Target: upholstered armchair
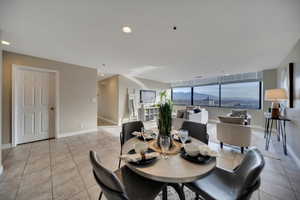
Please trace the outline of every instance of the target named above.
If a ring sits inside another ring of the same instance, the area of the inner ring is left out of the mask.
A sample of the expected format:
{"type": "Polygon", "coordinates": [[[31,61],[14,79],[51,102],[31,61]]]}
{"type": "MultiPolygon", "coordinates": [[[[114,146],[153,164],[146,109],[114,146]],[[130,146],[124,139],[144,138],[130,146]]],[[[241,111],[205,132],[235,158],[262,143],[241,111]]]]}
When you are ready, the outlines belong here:
{"type": "Polygon", "coordinates": [[[240,147],[241,148],[241,152],[243,153],[245,147],[249,147],[251,144],[251,135],[252,137],[251,128],[249,125],[245,125],[243,124],[244,120],[243,118],[239,118],[219,117],[220,121],[220,122],[217,123],[217,138],[220,142],[220,145],[222,149],[223,147],[223,143],[240,147]]]}
{"type": "Polygon", "coordinates": [[[228,117],[239,117],[244,118],[247,125],[250,125],[251,123],[251,118],[252,118],[250,114],[246,111],[248,110],[235,109],[233,110],[232,111],[232,112],[227,114],[228,117]]]}

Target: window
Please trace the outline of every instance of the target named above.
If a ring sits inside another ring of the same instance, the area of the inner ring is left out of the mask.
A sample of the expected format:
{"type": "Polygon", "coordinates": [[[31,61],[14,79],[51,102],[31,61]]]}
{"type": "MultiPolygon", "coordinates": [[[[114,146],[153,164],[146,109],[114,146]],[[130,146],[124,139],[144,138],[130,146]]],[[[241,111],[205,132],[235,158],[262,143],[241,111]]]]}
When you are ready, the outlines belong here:
{"type": "Polygon", "coordinates": [[[261,102],[260,93],[261,91],[260,82],[256,81],[258,82],[245,82],[235,83],[221,84],[221,107],[240,108],[256,109],[260,109],[261,107],[261,102]]]}
{"type": "Polygon", "coordinates": [[[194,87],[193,92],[193,103],[194,105],[207,106],[219,106],[219,84],[215,84],[213,85],[207,85],[194,87]]]}
{"type": "Polygon", "coordinates": [[[192,101],[192,88],[190,87],[182,87],[178,88],[172,88],[172,101],[175,103],[173,104],[182,105],[191,105],[192,101]]]}

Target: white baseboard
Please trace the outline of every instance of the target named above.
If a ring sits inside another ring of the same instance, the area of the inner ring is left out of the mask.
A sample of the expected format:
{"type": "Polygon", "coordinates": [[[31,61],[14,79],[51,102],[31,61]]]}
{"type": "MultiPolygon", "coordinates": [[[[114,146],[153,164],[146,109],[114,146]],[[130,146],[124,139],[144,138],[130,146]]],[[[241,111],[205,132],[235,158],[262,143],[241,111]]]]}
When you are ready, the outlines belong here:
{"type": "Polygon", "coordinates": [[[2,144],[1,149],[8,149],[12,147],[13,146],[9,143],[10,144],[2,144]]]}
{"type": "Polygon", "coordinates": [[[105,118],[101,116],[98,116],[98,118],[107,122],[117,125],[118,123],[118,122],[105,118]]]}
{"type": "Polygon", "coordinates": [[[3,171],[3,167],[4,166],[0,165],[0,177],[2,175],[3,171]]]}
{"type": "Polygon", "coordinates": [[[292,156],[291,157],[299,168],[300,168],[300,159],[297,155],[289,145],[287,145],[287,151],[288,155],[292,156]]]}
{"type": "Polygon", "coordinates": [[[89,129],[73,132],[60,133],[57,137],[60,138],[72,136],[83,134],[94,132],[97,132],[98,130],[98,128],[93,128],[95,129],[89,129]]]}

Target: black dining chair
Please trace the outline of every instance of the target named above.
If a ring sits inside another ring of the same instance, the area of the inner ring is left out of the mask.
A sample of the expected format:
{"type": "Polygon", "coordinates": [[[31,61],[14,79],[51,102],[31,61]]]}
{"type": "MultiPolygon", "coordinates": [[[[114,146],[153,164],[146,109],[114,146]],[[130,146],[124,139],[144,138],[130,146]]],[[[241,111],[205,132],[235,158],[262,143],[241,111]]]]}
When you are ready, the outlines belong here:
{"type": "Polygon", "coordinates": [[[125,166],[121,168],[114,172],[111,171],[102,166],[97,156],[96,152],[90,150],[90,161],[92,165],[93,169],[93,173],[96,181],[101,189],[99,200],[101,199],[103,194],[108,200],[153,200],[160,192],[164,188],[165,184],[160,182],[153,181],[142,177],[138,175],[125,166]]]}
{"type": "Polygon", "coordinates": [[[186,130],[189,132],[189,136],[190,136],[197,139],[206,144],[208,144],[209,138],[209,136],[207,132],[207,125],[191,121],[184,121],[182,125],[181,129],[186,130]]]}
{"type": "MultiPolygon", "coordinates": [[[[141,121],[132,121],[134,122],[129,122],[122,124],[122,130],[120,134],[120,142],[121,146],[120,153],[121,156],[123,152],[122,153],[123,149],[122,148],[125,142],[134,137],[135,136],[131,134],[135,131],[136,131],[140,132],[144,126],[143,122],[141,121]]],[[[121,166],[121,160],[119,157],[119,161],[118,168],[122,167],[121,166]]]]}
{"type": "Polygon", "coordinates": [[[217,168],[207,176],[201,179],[194,182],[183,184],[196,193],[196,199],[199,199],[199,195],[203,200],[250,200],[252,193],[260,187],[260,175],[264,167],[265,163],[264,158],[260,151],[256,148],[251,148],[247,153],[241,164],[235,168],[233,172],[229,172],[219,168],[217,168]]]}

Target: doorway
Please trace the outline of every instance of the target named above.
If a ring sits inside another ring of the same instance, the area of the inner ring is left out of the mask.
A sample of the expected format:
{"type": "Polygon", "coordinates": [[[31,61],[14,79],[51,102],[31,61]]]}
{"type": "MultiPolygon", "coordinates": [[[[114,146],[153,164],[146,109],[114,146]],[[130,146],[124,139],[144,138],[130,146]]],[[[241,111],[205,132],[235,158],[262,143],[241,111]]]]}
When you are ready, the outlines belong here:
{"type": "Polygon", "coordinates": [[[58,71],[23,66],[13,65],[13,80],[12,95],[13,99],[12,112],[12,145],[15,146],[19,144],[43,140],[56,137],[58,132],[58,80],[58,71]]]}

